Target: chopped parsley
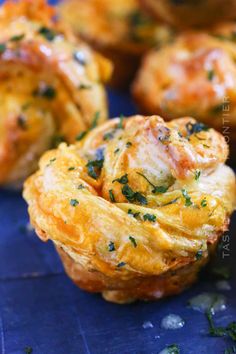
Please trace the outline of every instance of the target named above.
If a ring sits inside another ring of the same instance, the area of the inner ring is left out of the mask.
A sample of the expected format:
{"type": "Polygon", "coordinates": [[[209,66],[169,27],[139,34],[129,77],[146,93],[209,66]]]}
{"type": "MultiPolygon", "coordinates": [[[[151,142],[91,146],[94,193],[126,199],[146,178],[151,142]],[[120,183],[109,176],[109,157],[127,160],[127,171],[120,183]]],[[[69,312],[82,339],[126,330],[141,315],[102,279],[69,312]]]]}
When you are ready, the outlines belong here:
{"type": "Polygon", "coordinates": [[[33,95],[36,96],[42,97],[48,99],[46,100],[51,100],[55,98],[56,96],[56,92],[55,88],[49,85],[45,85],[33,91],[33,95]]]}
{"type": "Polygon", "coordinates": [[[81,140],[86,136],[87,132],[88,131],[84,131],[80,133],[76,136],[76,140],[79,141],[81,140]]]}
{"type": "Polygon", "coordinates": [[[188,136],[192,136],[191,135],[199,133],[203,131],[208,131],[210,128],[206,125],[203,123],[193,123],[189,122],[186,124],[186,128],[188,135],[188,136]]]}
{"type": "Polygon", "coordinates": [[[215,75],[215,74],[214,70],[211,70],[207,71],[207,77],[209,81],[212,81],[215,75]]]}
{"type": "Polygon", "coordinates": [[[178,346],[175,344],[171,344],[173,345],[169,345],[166,347],[167,351],[168,354],[180,354],[180,350],[178,346]]]}
{"type": "Polygon", "coordinates": [[[53,159],[50,159],[48,164],[45,166],[47,167],[51,165],[55,160],[56,162],[56,158],[51,158],[53,159]]]}
{"type": "Polygon", "coordinates": [[[131,142],[127,142],[126,145],[127,149],[128,148],[132,146],[132,143],[131,142]]]}
{"type": "Polygon", "coordinates": [[[207,205],[207,202],[205,197],[201,202],[201,206],[204,207],[208,206],[207,205]]]}
{"type": "Polygon", "coordinates": [[[146,197],[142,195],[142,194],[138,192],[134,192],[128,184],[125,184],[122,188],[122,193],[126,198],[129,202],[137,202],[143,205],[147,205],[147,201],[146,197]]]}
{"type": "Polygon", "coordinates": [[[74,207],[76,207],[79,203],[80,202],[76,199],[71,199],[70,201],[70,205],[74,207]]]}
{"type": "Polygon", "coordinates": [[[133,216],[135,218],[139,217],[140,213],[141,212],[133,212],[132,209],[129,209],[128,212],[128,214],[133,216]]]}
{"type": "Polygon", "coordinates": [[[60,143],[65,142],[65,137],[61,135],[54,135],[52,139],[52,147],[54,148],[58,147],[60,143]]]}
{"type": "Polygon", "coordinates": [[[116,202],[114,194],[112,189],[110,189],[109,192],[110,201],[114,203],[115,202],[116,202]]]}
{"type": "Polygon", "coordinates": [[[206,314],[209,324],[209,333],[211,336],[218,337],[228,337],[232,339],[234,341],[236,341],[236,322],[234,321],[230,323],[225,327],[216,327],[213,320],[213,317],[211,309],[209,310],[208,310],[206,314]]]}
{"type": "Polygon", "coordinates": [[[203,255],[203,251],[201,250],[197,251],[197,252],[195,256],[196,260],[200,260],[201,259],[203,255]]]}
{"type": "Polygon", "coordinates": [[[94,115],[94,118],[91,125],[89,129],[80,133],[76,136],[76,140],[79,141],[83,139],[87,134],[88,132],[92,130],[96,127],[98,123],[98,119],[100,118],[100,112],[98,111],[96,111],[94,115]]]}
{"type": "Polygon", "coordinates": [[[103,137],[103,140],[108,141],[113,139],[114,135],[114,131],[110,131],[110,132],[105,133],[103,137]]]}
{"type": "Polygon", "coordinates": [[[43,36],[43,37],[49,41],[53,41],[56,36],[56,33],[51,29],[44,26],[42,26],[38,31],[39,34],[43,36]]]}
{"type": "Polygon", "coordinates": [[[118,153],[120,150],[119,148],[118,148],[114,150],[114,154],[118,153]]]}
{"type": "Polygon", "coordinates": [[[21,114],[20,114],[17,119],[17,123],[20,128],[24,130],[28,129],[27,128],[26,120],[27,122],[27,120],[25,116],[21,114]]]}
{"type": "Polygon", "coordinates": [[[123,129],[123,124],[124,116],[122,115],[120,115],[120,119],[118,124],[117,125],[117,129],[123,129]]]}
{"type": "Polygon", "coordinates": [[[185,199],[185,206],[188,207],[192,205],[194,203],[191,201],[191,197],[188,195],[188,193],[186,189],[182,189],[182,194],[185,199]]]}
{"type": "Polygon", "coordinates": [[[152,193],[154,194],[158,193],[162,193],[162,194],[166,192],[167,191],[169,187],[163,186],[155,186],[146,176],[141,173],[137,172],[137,174],[143,177],[153,188],[152,193]]]}
{"type": "Polygon", "coordinates": [[[236,353],[236,345],[233,346],[229,348],[225,349],[224,354],[231,354],[236,353]]]}
{"type": "Polygon", "coordinates": [[[68,168],[68,171],[72,171],[75,170],[75,167],[72,166],[68,168]]]}
{"type": "Polygon", "coordinates": [[[7,48],[5,44],[4,43],[0,43],[0,54],[3,54],[7,48]]]}
{"type": "Polygon", "coordinates": [[[132,244],[133,244],[134,248],[138,247],[137,246],[137,243],[134,237],[133,236],[129,236],[129,239],[132,244]]]}
{"type": "Polygon", "coordinates": [[[103,167],[104,159],[100,159],[96,160],[93,160],[89,161],[86,165],[88,171],[88,175],[94,179],[97,179],[100,175],[102,167],[103,167]]]}
{"type": "Polygon", "coordinates": [[[77,188],[77,189],[82,190],[80,189],[85,189],[85,185],[84,187],[81,183],[77,188]]]}
{"type": "Polygon", "coordinates": [[[117,178],[112,181],[112,183],[117,182],[119,182],[121,184],[127,184],[128,182],[128,175],[126,174],[124,175],[119,178],[117,178]]]}
{"type": "Polygon", "coordinates": [[[156,220],[156,216],[153,214],[147,214],[149,213],[143,215],[144,222],[145,221],[155,222],[156,220]]]}
{"type": "Polygon", "coordinates": [[[109,252],[111,252],[115,251],[115,246],[114,242],[110,241],[108,247],[109,252]]]}
{"type": "Polygon", "coordinates": [[[81,84],[80,84],[78,88],[80,90],[87,90],[92,88],[92,86],[91,85],[81,84]]]}
{"type": "Polygon", "coordinates": [[[21,35],[16,35],[11,37],[9,40],[12,42],[17,42],[21,40],[25,37],[25,34],[19,34],[21,35]]]}
{"type": "Polygon", "coordinates": [[[75,53],[74,51],[73,57],[78,63],[84,66],[88,63],[87,62],[84,54],[82,51],[76,51],[75,53]]]}
{"type": "Polygon", "coordinates": [[[117,266],[119,268],[120,268],[126,265],[126,263],[122,261],[123,262],[118,263],[117,266]]]}
{"type": "Polygon", "coordinates": [[[201,175],[201,171],[197,169],[195,172],[195,180],[198,181],[201,175]]]}

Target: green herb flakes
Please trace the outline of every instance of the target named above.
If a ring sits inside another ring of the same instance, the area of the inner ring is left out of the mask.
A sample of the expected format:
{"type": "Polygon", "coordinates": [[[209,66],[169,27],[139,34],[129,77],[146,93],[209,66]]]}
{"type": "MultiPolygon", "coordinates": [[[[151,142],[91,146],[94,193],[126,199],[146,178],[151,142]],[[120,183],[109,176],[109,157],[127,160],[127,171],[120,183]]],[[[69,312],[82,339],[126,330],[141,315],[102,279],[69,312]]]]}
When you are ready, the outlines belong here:
{"type": "Polygon", "coordinates": [[[56,96],[56,92],[55,88],[49,85],[45,85],[33,91],[33,96],[45,98],[45,99],[50,100],[54,99],[56,96]]]}
{"type": "Polygon", "coordinates": [[[16,35],[11,37],[9,40],[12,42],[17,42],[22,40],[25,36],[25,34],[19,34],[21,35],[16,35]]]}
{"type": "Polygon", "coordinates": [[[110,131],[110,132],[105,133],[103,137],[103,140],[106,141],[112,140],[114,137],[114,131],[110,131]]]}
{"type": "Polygon", "coordinates": [[[128,184],[125,184],[122,188],[122,193],[126,198],[129,202],[137,202],[143,205],[147,205],[147,201],[146,197],[142,195],[142,194],[138,192],[134,192],[128,184]]]}
{"type": "Polygon", "coordinates": [[[162,194],[166,192],[167,191],[169,187],[163,186],[155,186],[146,176],[141,173],[137,172],[137,174],[143,177],[153,188],[152,193],[154,194],[158,193],[162,194]]]}
{"type": "Polygon", "coordinates": [[[134,218],[138,218],[140,214],[140,212],[135,212],[130,209],[128,211],[128,215],[132,215],[134,218]]]}
{"type": "Polygon", "coordinates": [[[123,129],[123,124],[124,116],[122,115],[120,115],[120,119],[118,124],[117,125],[117,129],[123,129]]]}
{"type": "Polygon", "coordinates": [[[207,77],[209,81],[212,81],[215,75],[215,74],[214,70],[211,70],[207,71],[207,77]]]}
{"type": "Polygon", "coordinates": [[[208,206],[207,205],[207,202],[205,197],[201,202],[201,206],[204,207],[208,206]]]}
{"type": "Polygon", "coordinates": [[[156,216],[153,214],[147,214],[149,213],[143,215],[144,222],[145,221],[155,222],[156,220],[156,216]]]}
{"type": "Polygon", "coordinates": [[[196,260],[200,260],[201,259],[203,255],[203,251],[201,250],[197,251],[197,252],[195,256],[196,260]]]}
{"type": "Polygon", "coordinates": [[[100,175],[102,167],[103,167],[104,159],[98,159],[100,160],[95,160],[89,161],[86,165],[88,171],[88,175],[94,179],[97,179],[100,175]]]}
{"type": "Polygon", "coordinates": [[[109,252],[112,252],[116,250],[115,247],[115,246],[114,242],[110,241],[108,247],[109,252]]]}
{"type": "Polygon", "coordinates": [[[127,142],[126,145],[127,149],[128,148],[132,146],[132,143],[131,142],[127,142]]]}
{"type": "Polygon", "coordinates": [[[96,127],[98,123],[98,119],[100,118],[100,112],[98,111],[96,111],[94,115],[94,117],[90,128],[87,130],[80,133],[76,136],[76,140],[79,141],[83,139],[88,133],[88,132],[92,130],[96,127]]]}
{"type": "Polygon", "coordinates": [[[191,200],[191,197],[189,196],[187,191],[186,189],[182,189],[182,194],[185,199],[185,206],[188,207],[194,204],[193,203],[191,200]]]}
{"type": "Polygon", "coordinates": [[[134,248],[138,247],[137,246],[137,243],[134,237],[133,236],[129,236],[129,239],[132,244],[133,244],[134,248]]]}
{"type": "Polygon", "coordinates": [[[112,189],[110,189],[109,192],[110,201],[113,203],[115,203],[116,202],[114,194],[112,189]]]}
{"type": "Polygon", "coordinates": [[[124,175],[119,178],[114,179],[112,182],[112,183],[117,182],[121,184],[127,184],[128,182],[128,175],[126,174],[124,175]]]}
{"type": "Polygon", "coordinates": [[[4,43],[0,43],[0,54],[3,54],[7,48],[5,44],[4,43]]]}
{"type": "Polygon", "coordinates": [[[201,175],[201,171],[197,169],[194,174],[196,182],[197,181],[198,181],[201,175]]]}
{"type": "Polygon", "coordinates": [[[92,88],[92,86],[91,85],[81,84],[80,84],[78,88],[80,90],[88,90],[92,88]]]}
{"type": "Polygon", "coordinates": [[[210,128],[206,125],[202,123],[192,123],[190,122],[186,124],[186,128],[188,135],[188,136],[192,136],[191,135],[199,133],[203,131],[208,131],[210,128]]]}
{"type": "Polygon", "coordinates": [[[43,36],[43,37],[49,41],[53,41],[56,36],[56,33],[51,29],[44,26],[42,26],[38,31],[39,34],[43,36]]]}
{"type": "Polygon", "coordinates": [[[79,203],[80,202],[76,199],[71,199],[70,201],[70,205],[74,207],[76,207],[79,203]]]}

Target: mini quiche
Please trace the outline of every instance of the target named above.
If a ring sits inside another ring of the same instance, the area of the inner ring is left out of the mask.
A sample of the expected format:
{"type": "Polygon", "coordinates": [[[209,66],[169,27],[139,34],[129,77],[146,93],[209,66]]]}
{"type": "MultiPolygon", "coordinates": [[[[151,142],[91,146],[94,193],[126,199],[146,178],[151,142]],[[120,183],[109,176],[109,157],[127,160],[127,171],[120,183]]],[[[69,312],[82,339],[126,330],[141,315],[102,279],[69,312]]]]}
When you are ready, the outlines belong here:
{"type": "Polygon", "coordinates": [[[70,24],[73,30],[90,44],[97,50],[113,61],[114,65],[114,74],[110,83],[113,87],[124,88],[129,84],[135,73],[139,65],[142,54],[147,51],[150,47],[159,46],[171,40],[173,35],[169,27],[155,23],[152,19],[141,10],[137,0],[65,0],[60,3],[58,11],[60,16],[66,23],[70,24]]]}
{"type": "Polygon", "coordinates": [[[223,135],[191,118],[182,118],[166,123],[158,116],[145,117],[141,116],[134,116],[128,119],[118,118],[110,121],[88,132],[78,144],[68,146],[64,143],[60,144],[59,148],[48,152],[41,158],[39,170],[26,181],[24,187],[24,197],[28,204],[31,222],[42,241],[53,240],[69,276],[81,288],[91,292],[100,292],[106,300],[118,303],[127,303],[139,299],[152,300],[179,293],[195,281],[199,271],[208,261],[224,231],[228,228],[230,216],[235,207],[236,186],[234,172],[224,164],[228,155],[228,148],[223,135]]]}
{"type": "Polygon", "coordinates": [[[148,53],[144,59],[133,85],[133,94],[139,107],[143,113],[150,114],[159,114],[167,119],[177,118],[183,116],[197,116],[199,120],[223,132],[228,126],[232,140],[236,140],[236,46],[233,35],[233,27],[236,31],[236,26],[231,24],[221,25],[213,29],[209,33],[194,31],[186,32],[181,35],[170,45],[166,46],[158,51],[154,50],[148,53]]]}
{"type": "Polygon", "coordinates": [[[0,185],[17,185],[36,168],[38,159],[43,152],[50,148],[58,141],[62,140],[73,142],[78,134],[91,126],[95,119],[98,123],[104,121],[107,117],[107,105],[105,91],[102,83],[109,77],[111,67],[110,63],[94,52],[85,44],[77,39],[67,30],[54,21],[54,10],[43,1],[22,0],[24,1],[8,2],[0,9],[0,157],[0,185]]]}
{"type": "Polygon", "coordinates": [[[166,22],[170,24],[180,28],[184,28],[193,26],[197,27],[202,26],[208,26],[217,22],[227,20],[236,20],[236,0],[139,0],[141,5],[147,10],[155,17],[159,20],[161,19],[166,22]]]}

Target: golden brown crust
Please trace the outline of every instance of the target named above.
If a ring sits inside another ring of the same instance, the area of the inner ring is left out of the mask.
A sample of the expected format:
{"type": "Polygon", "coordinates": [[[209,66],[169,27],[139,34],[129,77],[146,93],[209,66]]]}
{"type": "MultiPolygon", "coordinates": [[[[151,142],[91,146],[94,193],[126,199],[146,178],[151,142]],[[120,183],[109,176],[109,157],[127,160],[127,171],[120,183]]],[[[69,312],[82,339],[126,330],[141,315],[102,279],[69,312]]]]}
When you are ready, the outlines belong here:
{"type": "Polygon", "coordinates": [[[166,26],[157,24],[148,16],[141,11],[136,0],[63,0],[59,6],[59,14],[66,23],[70,24],[74,31],[98,51],[110,59],[114,64],[114,74],[110,83],[113,87],[122,87],[127,88],[127,84],[130,83],[139,65],[141,57],[150,47],[159,46],[169,41],[172,37],[172,31],[166,26]]]}
{"type": "Polygon", "coordinates": [[[170,45],[165,47],[158,51],[153,50],[144,58],[142,66],[133,85],[133,94],[142,112],[149,114],[159,114],[163,116],[167,119],[177,118],[181,116],[197,116],[199,120],[219,130],[224,134],[224,126],[230,126],[230,134],[233,139],[236,134],[236,48],[235,43],[219,38],[219,35],[226,36],[225,32],[231,30],[223,25],[214,29],[211,34],[200,32],[187,32],[181,35],[170,45]]]}
{"type": "Polygon", "coordinates": [[[104,296],[112,301],[123,302],[139,298],[153,298],[177,293],[194,281],[200,266],[208,259],[210,245],[215,245],[222,234],[227,228],[230,215],[235,207],[235,177],[231,169],[224,165],[228,153],[228,149],[223,137],[212,129],[207,129],[191,118],[183,118],[167,123],[157,116],[147,117],[135,116],[128,119],[114,119],[89,132],[80,143],[68,147],[64,144],[44,155],[40,162],[40,170],[25,182],[24,197],[28,201],[31,221],[42,240],[52,239],[60,251],[66,270],[73,280],[83,288],[93,291],[103,292],[104,296]],[[172,273],[178,271],[175,286],[167,285],[172,273]],[[140,292],[135,285],[140,284],[140,292]],[[155,291],[158,296],[151,295],[155,291]]]}
{"type": "Polygon", "coordinates": [[[234,0],[182,0],[178,1],[168,0],[139,0],[141,5],[152,15],[158,19],[180,28],[205,26],[205,27],[220,21],[235,20],[236,18],[236,4],[234,0]]]}
{"type": "Polygon", "coordinates": [[[66,29],[62,28],[60,24],[53,21],[54,11],[42,1],[35,2],[28,0],[16,2],[8,2],[0,9],[0,41],[1,45],[0,62],[0,81],[1,103],[0,107],[2,119],[0,125],[1,142],[0,147],[0,167],[1,171],[0,184],[13,183],[17,182],[33,171],[40,155],[49,148],[51,148],[55,135],[69,142],[73,142],[78,133],[88,128],[92,124],[95,114],[100,114],[98,123],[104,121],[107,117],[107,107],[105,91],[102,83],[106,80],[110,72],[110,64],[98,54],[94,53],[87,45],[79,41],[66,29]]]}

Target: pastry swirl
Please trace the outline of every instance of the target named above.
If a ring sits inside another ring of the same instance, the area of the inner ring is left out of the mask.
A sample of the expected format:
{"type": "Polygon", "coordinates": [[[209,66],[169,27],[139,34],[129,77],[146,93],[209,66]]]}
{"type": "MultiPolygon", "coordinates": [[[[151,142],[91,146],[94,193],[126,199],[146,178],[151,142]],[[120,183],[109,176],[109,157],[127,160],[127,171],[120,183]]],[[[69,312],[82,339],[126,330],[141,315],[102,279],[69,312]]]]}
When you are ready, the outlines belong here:
{"type": "Polygon", "coordinates": [[[180,292],[194,281],[201,266],[205,264],[221,235],[227,229],[230,215],[235,207],[235,177],[233,171],[224,164],[228,154],[228,147],[222,135],[191,118],[182,118],[166,123],[158,116],[145,117],[135,116],[128,119],[119,118],[109,121],[89,132],[79,144],[68,146],[61,144],[58,149],[47,152],[40,160],[40,169],[26,181],[24,188],[24,197],[28,203],[31,222],[40,238],[45,241],[51,239],[55,244],[61,256],[68,274],[80,287],[93,292],[101,292],[107,300],[123,303],[139,299],[155,299],[180,292]]]}
{"type": "Polygon", "coordinates": [[[133,78],[134,74],[140,63],[141,56],[151,47],[159,47],[165,43],[169,42],[173,36],[173,31],[167,26],[156,22],[140,8],[137,0],[65,0],[59,3],[58,12],[61,18],[72,27],[75,33],[81,37],[97,50],[114,62],[114,72],[110,82],[111,86],[127,88],[127,86],[133,78]]]}
{"type": "Polygon", "coordinates": [[[0,124],[0,167],[1,171],[0,184],[14,184],[22,180],[36,168],[39,156],[45,151],[52,147],[55,140],[64,140],[71,143],[81,131],[87,130],[94,120],[95,116],[99,115],[97,122],[103,122],[107,117],[107,107],[105,91],[102,83],[106,81],[110,74],[110,63],[99,55],[95,53],[84,43],[74,38],[70,31],[54,20],[55,11],[42,0],[37,1],[25,0],[17,2],[7,2],[0,10],[0,88],[1,96],[0,113],[2,118],[0,124]]]}
{"type": "Polygon", "coordinates": [[[232,38],[236,25],[230,24],[217,26],[209,33],[193,31],[184,33],[177,38],[173,43],[159,50],[153,50],[147,54],[140,69],[133,85],[133,94],[139,106],[144,113],[149,114],[159,114],[167,119],[173,119],[182,116],[197,116],[199,120],[223,132],[225,126],[229,127],[231,138],[236,141],[236,47],[232,38]]]}

